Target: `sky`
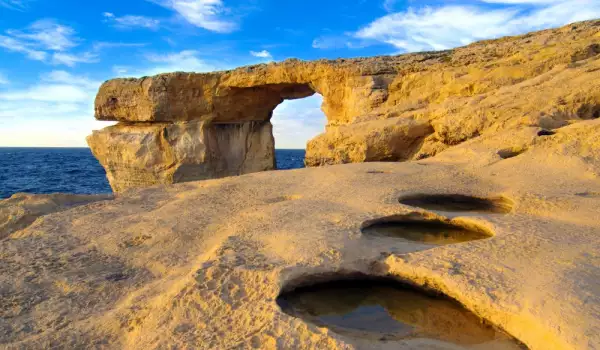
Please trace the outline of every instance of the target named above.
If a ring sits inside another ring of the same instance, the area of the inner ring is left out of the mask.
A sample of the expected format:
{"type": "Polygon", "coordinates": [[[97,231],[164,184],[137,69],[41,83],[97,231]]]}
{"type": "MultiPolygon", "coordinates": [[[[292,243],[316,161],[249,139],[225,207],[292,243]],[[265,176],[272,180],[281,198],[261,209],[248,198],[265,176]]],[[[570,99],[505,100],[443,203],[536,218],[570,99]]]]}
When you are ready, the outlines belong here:
{"type": "MultiPolygon", "coordinates": [[[[465,45],[478,40],[518,34],[587,19],[600,18],[600,0],[301,0],[113,0],[93,1],[71,0],[0,0],[0,146],[85,147],[85,136],[111,123],[94,121],[93,101],[99,86],[105,80],[117,77],[137,77],[172,71],[206,72],[293,58],[308,60],[327,58],[391,55],[427,50],[441,50],[465,45]]],[[[284,102],[276,109],[272,120],[277,148],[304,148],[307,141],[325,130],[326,119],[320,109],[321,97],[316,95],[305,99],[284,102]]]]}

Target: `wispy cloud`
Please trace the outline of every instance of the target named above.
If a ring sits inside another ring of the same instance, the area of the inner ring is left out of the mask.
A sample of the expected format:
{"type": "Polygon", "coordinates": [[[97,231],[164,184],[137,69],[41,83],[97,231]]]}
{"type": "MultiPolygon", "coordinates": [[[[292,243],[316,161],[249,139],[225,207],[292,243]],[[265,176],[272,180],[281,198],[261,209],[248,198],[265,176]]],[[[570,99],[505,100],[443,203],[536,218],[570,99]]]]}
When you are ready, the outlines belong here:
{"type": "Polygon", "coordinates": [[[188,22],[195,26],[203,28],[207,30],[219,33],[229,33],[238,29],[238,25],[234,20],[230,18],[231,10],[225,6],[222,0],[147,0],[174,11],[188,22]]]}
{"type": "Polygon", "coordinates": [[[94,42],[92,48],[93,46],[93,51],[97,51],[95,52],[101,51],[106,49],[121,48],[142,47],[147,46],[147,44],[145,43],[135,43],[113,42],[105,42],[101,41],[99,42],[94,42]]]}
{"type": "Polygon", "coordinates": [[[263,50],[261,51],[250,51],[250,54],[255,57],[263,58],[267,58],[271,59],[272,58],[272,54],[268,51],[267,50],[263,50]]]}
{"type": "MultiPolygon", "coordinates": [[[[227,70],[242,66],[254,64],[263,63],[271,58],[259,57],[249,60],[247,55],[229,55],[229,51],[226,46],[220,48],[216,45],[212,51],[210,46],[205,50],[201,48],[194,50],[186,50],[174,52],[170,52],[148,53],[144,55],[146,62],[136,67],[128,66],[113,66],[113,72],[121,75],[126,74],[130,76],[148,76],[162,73],[179,72],[194,72],[201,73],[227,70]],[[207,51],[211,53],[208,55],[202,53],[207,51]],[[223,50],[224,54],[218,54],[223,50]]],[[[264,52],[257,52],[263,56],[264,52]]]]}
{"type": "Polygon", "coordinates": [[[41,75],[39,81],[35,84],[25,89],[4,91],[0,95],[0,100],[5,101],[26,101],[31,102],[36,101],[73,104],[82,103],[91,103],[94,94],[101,82],[92,80],[82,76],[77,76],[62,70],[56,70],[41,75]]]}
{"type": "Polygon", "coordinates": [[[354,34],[356,38],[389,44],[404,52],[428,50],[441,50],[464,45],[478,40],[523,33],[550,27],[558,26],[577,21],[600,17],[600,3],[596,0],[482,0],[481,2],[507,6],[490,8],[486,6],[453,6],[410,8],[404,12],[393,13],[377,19],[354,34]]]}
{"type": "Polygon", "coordinates": [[[312,45],[313,48],[322,49],[334,49],[347,48],[351,45],[350,43],[351,37],[346,35],[329,35],[327,36],[322,36],[317,38],[313,40],[312,45]]]}
{"type": "Polygon", "coordinates": [[[30,0],[0,0],[0,7],[4,7],[12,10],[21,11],[25,11],[28,7],[28,3],[32,1],[30,0]]]}
{"type": "Polygon", "coordinates": [[[69,67],[73,67],[79,63],[95,63],[100,61],[97,55],[89,52],[85,52],[80,54],[72,54],[59,52],[52,55],[52,64],[59,65],[65,65],[69,67]]]}
{"type": "Polygon", "coordinates": [[[101,82],[60,70],[55,70],[41,75],[36,82],[25,88],[0,90],[0,138],[2,145],[25,146],[85,146],[85,136],[90,133],[93,128],[97,128],[103,125],[93,120],[93,106],[94,96],[101,82]]]}
{"type": "Polygon", "coordinates": [[[43,61],[47,58],[47,53],[43,51],[32,48],[32,45],[10,37],[2,35],[0,35],[0,47],[1,47],[9,51],[21,53],[26,55],[30,59],[39,61],[43,61]]]}
{"type": "Polygon", "coordinates": [[[481,0],[479,1],[487,3],[506,4],[531,4],[540,5],[555,4],[563,2],[565,2],[565,0],[481,0]]]}
{"type": "Polygon", "coordinates": [[[100,87],[101,82],[99,81],[93,80],[83,76],[74,75],[68,72],[61,70],[55,70],[48,73],[42,75],[40,78],[41,81],[47,83],[54,83],[69,84],[83,88],[87,90],[94,90],[100,87]]]}
{"type": "Polygon", "coordinates": [[[144,16],[132,15],[127,15],[120,17],[116,16],[112,13],[108,12],[104,12],[103,15],[105,19],[105,22],[111,23],[115,27],[119,29],[129,29],[142,28],[146,29],[155,30],[159,29],[160,25],[160,20],[144,16]]]}
{"type": "Polygon", "coordinates": [[[165,54],[152,54],[146,55],[147,60],[153,65],[153,67],[144,71],[144,75],[151,75],[169,72],[183,71],[186,72],[207,72],[219,70],[219,67],[200,58],[199,52],[194,50],[185,50],[180,52],[165,54]]]}
{"type": "Polygon", "coordinates": [[[45,19],[34,22],[26,30],[7,30],[6,33],[15,39],[22,40],[28,45],[36,46],[41,49],[56,51],[64,51],[77,46],[81,39],[77,38],[75,35],[75,31],[73,28],[56,23],[55,20],[45,19]]]}
{"type": "Polygon", "coordinates": [[[76,86],[61,84],[51,84],[47,85],[35,86],[23,91],[19,91],[0,93],[0,100],[11,101],[34,101],[57,102],[63,102],[68,103],[85,101],[88,97],[88,95],[76,86]]]}
{"type": "Polygon", "coordinates": [[[114,73],[121,76],[122,76],[128,73],[131,69],[131,68],[127,66],[116,65],[112,67],[113,74],[114,73]]]}
{"type": "Polygon", "coordinates": [[[353,36],[353,33],[345,33],[341,35],[327,35],[321,36],[313,40],[312,47],[318,49],[358,49],[363,48],[367,45],[362,40],[357,38],[353,36]]]}
{"type": "Polygon", "coordinates": [[[52,20],[45,19],[37,21],[32,24],[24,30],[18,30],[10,29],[5,31],[6,35],[0,35],[0,48],[4,48],[5,50],[24,54],[27,58],[57,65],[66,65],[71,67],[78,63],[88,63],[97,62],[98,58],[95,54],[90,52],[76,53],[70,53],[69,50],[79,45],[83,40],[76,36],[75,30],[71,27],[59,24],[52,20]]]}
{"type": "Polygon", "coordinates": [[[0,72],[0,85],[5,85],[9,84],[9,80],[8,79],[4,73],[0,72]]]}

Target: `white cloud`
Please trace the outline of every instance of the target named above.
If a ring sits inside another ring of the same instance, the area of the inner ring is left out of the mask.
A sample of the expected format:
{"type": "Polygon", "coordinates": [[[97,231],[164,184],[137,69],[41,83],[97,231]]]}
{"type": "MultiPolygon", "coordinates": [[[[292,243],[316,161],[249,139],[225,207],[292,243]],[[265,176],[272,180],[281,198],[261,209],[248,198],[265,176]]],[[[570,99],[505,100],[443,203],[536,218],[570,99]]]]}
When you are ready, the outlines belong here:
{"type": "Polygon", "coordinates": [[[508,4],[533,4],[538,5],[543,4],[541,5],[550,4],[554,4],[558,3],[565,2],[565,0],[479,0],[486,3],[508,4]]]}
{"type": "Polygon", "coordinates": [[[28,8],[28,4],[31,0],[0,0],[0,7],[4,7],[12,10],[23,11],[27,9],[28,8]]]}
{"type": "Polygon", "coordinates": [[[92,80],[86,77],[81,76],[77,76],[65,71],[61,70],[54,70],[40,77],[42,82],[69,84],[83,88],[87,90],[94,90],[98,89],[102,82],[92,80]]]}
{"type": "Polygon", "coordinates": [[[188,22],[196,26],[218,33],[229,33],[238,29],[238,25],[232,19],[228,18],[230,11],[224,4],[222,0],[148,0],[170,9],[176,12],[188,22]]]}
{"type": "Polygon", "coordinates": [[[9,51],[21,53],[25,54],[29,59],[40,61],[44,61],[47,56],[46,52],[34,49],[32,47],[25,43],[10,37],[2,35],[0,35],[0,47],[1,47],[9,51]]]}
{"type": "Polygon", "coordinates": [[[42,85],[34,86],[25,90],[9,92],[4,93],[0,93],[0,100],[7,101],[34,101],[57,102],[62,102],[66,103],[73,102],[82,102],[89,98],[85,91],[76,85],[56,84],[49,84],[47,85],[42,85]]]}
{"type": "Polygon", "coordinates": [[[73,47],[77,46],[80,39],[75,36],[75,31],[73,28],[59,24],[52,20],[46,19],[34,22],[25,31],[13,30],[8,30],[7,34],[14,38],[23,40],[30,45],[33,45],[41,49],[56,51],[65,51],[73,47]]]}
{"type": "Polygon", "coordinates": [[[352,33],[345,33],[342,35],[327,35],[319,37],[313,40],[312,47],[318,49],[358,49],[366,47],[364,40],[357,40],[357,38],[353,37],[352,33]]]}
{"type": "Polygon", "coordinates": [[[273,132],[277,149],[305,149],[308,141],[318,135],[325,132],[326,118],[320,107],[322,103],[322,95],[316,94],[310,97],[294,100],[286,100],[275,109],[271,121],[273,125],[273,132]]]}
{"type": "MultiPolygon", "coordinates": [[[[93,102],[93,96],[101,83],[81,76],[76,76],[64,71],[57,70],[41,75],[39,81],[35,84],[25,89],[11,90],[0,92],[0,101],[20,101],[25,102],[38,101],[64,103],[71,105],[79,103],[88,103],[93,102]]],[[[30,103],[24,103],[23,106],[30,106],[30,103]]]]}
{"type": "Polygon", "coordinates": [[[112,42],[95,42],[93,45],[93,51],[100,51],[106,49],[120,48],[137,47],[143,47],[147,45],[146,43],[134,43],[112,42]]]}
{"type": "Polygon", "coordinates": [[[426,7],[418,9],[411,8],[404,12],[389,14],[374,21],[354,34],[357,38],[390,44],[403,51],[441,50],[468,44],[474,41],[478,40],[518,34],[550,27],[558,26],[577,21],[600,17],[600,2],[596,0],[483,0],[483,2],[510,5],[510,6],[490,8],[479,6],[456,6],[426,7]]]}
{"type": "Polygon", "coordinates": [[[85,146],[85,135],[90,134],[92,129],[105,125],[95,121],[93,117],[93,105],[94,97],[101,82],[92,80],[86,77],[74,75],[65,71],[57,70],[42,75],[36,83],[24,89],[0,90],[0,141],[2,146],[85,146]]]}
{"type": "Polygon", "coordinates": [[[112,24],[117,28],[122,29],[145,28],[145,29],[156,30],[160,27],[160,21],[156,19],[148,17],[142,16],[132,15],[128,15],[120,17],[115,16],[113,13],[106,12],[102,14],[106,18],[105,22],[108,22],[112,24]]]}
{"type": "Polygon", "coordinates": [[[122,66],[116,65],[112,67],[112,71],[116,74],[121,76],[127,74],[130,70],[130,68],[126,66],[122,66]]]}
{"type": "Polygon", "coordinates": [[[334,49],[347,48],[351,46],[350,42],[350,38],[347,36],[337,36],[332,35],[328,36],[322,36],[317,38],[313,40],[312,45],[313,48],[322,49],[334,49]]]}
{"type": "Polygon", "coordinates": [[[74,67],[78,63],[93,63],[98,62],[98,57],[94,54],[87,52],[77,55],[65,53],[59,53],[61,52],[52,54],[52,63],[56,65],[65,65],[70,67],[74,67]]]}
{"type": "Polygon", "coordinates": [[[12,52],[16,52],[24,54],[30,59],[49,63],[57,65],[66,65],[71,67],[78,63],[90,63],[98,61],[96,55],[88,52],[78,54],[68,53],[70,49],[79,45],[81,39],[77,37],[74,29],[70,27],[59,24],[52,20],[38,20],[24,30],[7,30],[5,35],[0,35],[0,47],[12,52]]]}
{"type": "Polygon", "coordinates": [[[1,72],[0,73],[0,85],[5,85],[9,84],[9,81],[7,77],[1,72]]]}
{"type": "Polygon", "coordinates": [[[152,68],[145,70],[143,75],[153,75],[163,73],[180,71],[189,72],[209,72],[219,70],[219,67],[213,64],[207,62],[199,57],[199,52],[194,50],[184,50],[184,51],[162,55],[152,54],[146,56],[149,62],[155,65],[152,68]]]}
{"type": "Polygon", "coordinates": [[[272,58],[272,56],[270,52],[266,50],[261,50],[263,51],[250,51],[250,54],[255,57],[264,58],[272,58]]]}

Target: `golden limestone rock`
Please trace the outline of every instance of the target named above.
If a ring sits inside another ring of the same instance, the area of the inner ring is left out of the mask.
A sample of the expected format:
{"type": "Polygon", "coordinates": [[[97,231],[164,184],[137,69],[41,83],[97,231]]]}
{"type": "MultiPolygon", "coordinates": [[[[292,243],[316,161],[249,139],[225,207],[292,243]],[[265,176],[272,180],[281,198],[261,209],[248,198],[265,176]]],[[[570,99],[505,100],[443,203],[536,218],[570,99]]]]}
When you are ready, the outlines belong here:
{"type": "Polygon", "coordinates": [[[104,82],[96,98],[96,116],[98,120],[118,121],[117,126],[94,132],[88,139],[90,147],[107,171],[112,187],[118,191],[132,187],[209,178],[273,169],[274,159],[270,120],[274,108],[284,100],[302,98],[317,93],[323,96],[322,109],[328,120],[326,131],[307,144],[306,166],[373,161],[401,161],[426,158],[473,138],[486,134],[535,126],[551,129],[564,126],[575,121],[598,118],[600,113],[600,19],[519,36],[479,42],[453,50],[381,57],[311,61],[290,60],[211,73],[170,73],[136,79],[117,79],[104,82]]]}
{"type": "Polygon", "coordinates": [[[0,201],[0,239],[7,237],[14,232],[22,229],[28,226],[41,216],[70,209],[79,206],[99,201],[112,199],[113,195],[87,195],[65,194],[58,193],[42,195],[36,195],[24,193],[16,193],[9,198],[0,201]]]}
{"type": "Polygon", "coordinates": [[[600,344],[600,119],[579,122],[553,130],[554,134],[534,126],[485,134],[420,161],[359,163],[255,174],[130,190],[107,200],[46,215],[32,225],[0,239],[0,344],[2,349],[215,349],[474,350],[599,350],[600,344]]]}

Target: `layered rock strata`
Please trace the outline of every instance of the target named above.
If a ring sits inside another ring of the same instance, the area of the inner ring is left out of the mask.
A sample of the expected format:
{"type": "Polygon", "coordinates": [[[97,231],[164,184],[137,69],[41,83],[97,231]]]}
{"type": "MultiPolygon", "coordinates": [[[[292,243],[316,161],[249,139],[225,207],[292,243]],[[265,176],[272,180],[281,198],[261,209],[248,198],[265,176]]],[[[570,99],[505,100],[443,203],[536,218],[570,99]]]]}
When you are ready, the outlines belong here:
{"type": "Polygon", "coordinates": [[[600,20],[595,20],[519,36],[479,42],[454,50],[382,57],[311,61],[290,60],[211,73],[171,73],[137,79],[115,79],[102,84],[96,99],[96,119],[118,121],[118,125],[92,134],[87,140],[94,153],[106,169],[113,188],[118,191],[131,187],[223,176],[272,169],[274,160],[269,121],[276,106],[286,99],[304,98],[318,92],[323,98],[322,109],[328,120],[326,131],[308,143],[306,162],[307,166],[370,161],[401,161],[426,158],[472,138],[506,129],[535,126],[553,129],[580,120],[600,117],[600,20]],[[226,125],[224,133],[235,125],[241,130],[230,143],[224,142],[217,147],[208,138],[221,138],[222,129],[213,125],[226,125]],[[230,154],[238,155],[245,160],[226,161],[230,154]]]}

